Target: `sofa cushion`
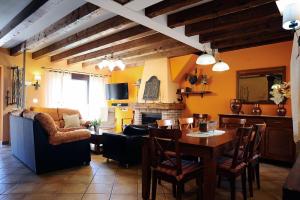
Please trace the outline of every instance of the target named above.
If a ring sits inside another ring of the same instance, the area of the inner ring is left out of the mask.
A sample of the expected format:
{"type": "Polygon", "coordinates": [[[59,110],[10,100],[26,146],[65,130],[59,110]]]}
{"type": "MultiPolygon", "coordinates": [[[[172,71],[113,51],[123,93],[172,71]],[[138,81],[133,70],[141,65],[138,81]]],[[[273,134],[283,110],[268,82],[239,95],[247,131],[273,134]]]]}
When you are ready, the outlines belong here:
{"type": "Polygon", "coordinates": [[[39,113],[32,111],[30,111],[25,109],[22,114],[22,117],[25,118],[34,120],[36,115],[39,113]]]}
{"type": "Polygon", "coordinates": [[[130,126],[126,126],[123,132],[124,135],[131,136],[141,136],[146,135],[148,134],[148,130],[147,127],[143,126],[142,126],[128,125],[130,126]]]}
{"type": "Polygon", "coordinates": [[[80,112],[78,110],[63,108],[58,108],[57,111],[58,109],[58,114],[59,120],[63,120],[63,116],[64,114],[69,115],[73,115],[77,114],[79,115],[79,119],[80,119],[82,118],[80,112]]]}
{"type": "Polygon", "coordinates": [[[82,140],[89,139],[91,136],[89,131],[85,129],[78,129],[80,130],[75,130],[67,132],[58,132],[54,135],[50,136],[49,141],[49,143],[53,145],[57,145],[65,143],[69,143],[71,142],[78,141],[82,140]]]}
{"type": "Polygon", "coordinates": [[[70,115],[64,114],[63,116],[64,124],[64,128],[73,128],[80,127],[80,123],[79,114],[70,115]]]}
{"type": "Polygon", "coordinates": [[[35,112],[44,113],[48,113],[53,119],[53,120],[58,122],[59,120],[58,109],[56,108],[52,108],[36,107],[31,107],[30,110],[35,112]]]}
{"type": "Polygon", "coordinates": [[[57,132],[57,128],[55,123],[52,117],[47,113],[37,113],[34,118],[36,120],[37,120],[46,131],[49,136],[54,136],[57,132]]]}

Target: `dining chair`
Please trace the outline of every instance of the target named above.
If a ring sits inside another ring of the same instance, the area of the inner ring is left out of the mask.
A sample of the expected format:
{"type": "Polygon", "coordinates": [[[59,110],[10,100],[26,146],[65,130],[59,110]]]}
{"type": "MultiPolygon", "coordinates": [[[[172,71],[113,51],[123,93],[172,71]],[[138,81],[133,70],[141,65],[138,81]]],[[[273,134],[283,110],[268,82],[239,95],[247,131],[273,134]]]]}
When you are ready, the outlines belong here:
{"type": "Polygon", "coordinates": [[[254,138],[249,146],[249,153],[247,162],[248,180],[250,197],[253,197],[253,187],[252,182],[255,177],[256,180],[257,188],[260,189],[260,167],[261,147],[261,142],[266,130],[266,124],[264,123],[262,124],[255,124],[254,126],[255,134],[254,138]]]}
{"type": "Polygon", "coordinates": [[[192,118],[180,118],[178,119],[179,125],[180,130],[185,130],[192,129],[193,127],[194,122],[194,118],[190,117],[192,118]]]}
{"type": "Polygon", "coordinates": [[[166,119],[164,120],[156,120],[157,126],[158,128],[163,129],[173,129],[175,125],[175,121],[174,120],[166,119]]]}
{"type": "Polygon", "coordinates": [[[194,122],[193,126],[195,127],[199,127],[199,123],[204,120],[204,121],[208,121],[209,117],[209,115],[207,114],[201,114],[195,113],[193,114],[194,122]]]}
{"type": "Polygon", "coordinates": [[[248,151],[249,145],[253,139],[253,134],[255,134],[254,130],[253,132],[253,127],[242,127],[237,129],[236,136],[236,140],[234,149],[234,153],[232,158],[224,156],[220,157],[218,160],[217,169],[217,173],[219,177],[218,187],[219,186],[220,186],[221,181],[221,177],[226,177],[230,181],[231,199],[231,200],[235,200],[236,196],[236,178],[240,176],[241,176],[242,184],[242,188],[243,198],[247,200],[246,181],[246,172],[248,151]]]}
{"type": "Polygon", "coordinates": [[[223,128],[235,128],[244,127],[246,123],[246,119],[234,118],[222,118],[222,119],[220,123],[220,127],[223,128]]]}
{"type": "Polygon", "coordinates": [[[193,162],[181,159],[181,153],[180,149],[179,140],[182,134],[180,130],[176,129],[150,129],[149,133],[149,137],[150,141],[149,146],[151,154],[152,182],[152,200],[156,200],[156,195],[157,183],[158,179],[163,180],[167,182],[172,183],[173,193],[177,200],[181,200],[183,191],[184,184],[188,181],[195,179],[198,187],[197,195],[197,199],[200,199],[202,196],[203,170],[202,166],[198,163],[193,162]],[[170,156],[170,152],[173,152],[173,156],[170,156]]]}

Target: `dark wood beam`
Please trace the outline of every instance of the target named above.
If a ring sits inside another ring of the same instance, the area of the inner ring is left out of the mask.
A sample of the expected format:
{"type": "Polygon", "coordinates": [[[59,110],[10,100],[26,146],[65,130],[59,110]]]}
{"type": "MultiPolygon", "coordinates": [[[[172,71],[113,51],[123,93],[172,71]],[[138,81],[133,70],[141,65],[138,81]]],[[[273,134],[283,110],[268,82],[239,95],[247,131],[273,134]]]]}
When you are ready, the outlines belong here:
{"type": "Polygon", "coordinates": [[[43,44],[47,43],[47,42],[52,40],[52,39],[60,36],[63,35],[71,29],[82,24],[86,23],[87,20],[91,20],[96,17],[99,16],[100,12],[101,9],[97,6],[93,4],[89,3],[86,3],[70,13],[47,28],[41,32],[33,36],[22,43],[10,49],[10,54],[15,56],[21,53],[22,47],[26,41],[26,48],[28,49],[32,49],[37,48],[43,44]]]}
{"type": "Polygon", "coordinates": [[[152,18],[160,15],[165,14],[183,7],[197,3],[203,0],[165,0],[158,3],[148,7],[145,10],[145,15],[150,18],[152,18]]]}
{"type": "MultiPolygon", "coordinates": [[[[162,41],[158,41],[157,43],[149,44],[150,45],[139,49],[130,49],[126,51],[118,52],[114,52],[114,57],[123,59],[126,58],[131,58],[143,56],[150,55],[154,53],[170,50],[170,49],[181,46],[181,47],[185,45],[184,44],[175,40],[170,38],[171,39],[169,39],[162,41]]],[[[103,55],[102,58],[98,58],[95,60],[90,61],[82,63],[83,68],[84,67],[87,66],[94,65],[98,64],[104,57],[103,55]]]]}
{"type": "Polygon", "coordinates": [[[160,43],[166,40],[171,40],[170,38],[162,34],[158,33],[127,42],[119,44],[106,48],[81,55],[68,59],[67,62],[68,64],[72,64],[89,60],[108,55],[109,54],[114,53],[115,56],[118,52],[120,53],[125,52],[131,50],[141,49],[142,48],[160,43]]]}
{"type": "Polygon", "coordinates": [[[249,36],[254,34],[257,33],[261,33],[261,34],[274,32],[281,30],[282,30],[282,19],[283,18],[280,17],[269,20],[261,20],[258,25],[255,21],[255,23],[251,23],[240,27],[238,28],[234,28],[226,30],[219,31],[207,33],[205,34],[199,35],[199,41],[202,43],[219,41],[249,36]]]}
{"type": "Polygon", "coordinates": [[[41,6],[47,2],[47,0],[33,0],[19,13],[6,25],[0,30],[0,39],[6,35],[11,31],[17,26],[21,23],[28,17],[37,11],[41,6]]]}
{"type": "Polygon", "coordinates": [[[256,42],[252,43],[250,42],[247,44],[237,46],[233,46],[219,49],[219,52],[224,52],[238,50],[246,48],[257,47],[259,46],[272,44],[282,42],[291,41],[291,39],[289,36],[287,37],[280,38],[267,40],[266,41],[256,42]]]}
{"type": "Polygon", "coordinates": [[[251,23],[255,23],[260,24],[258,23],[262,20],[266,20],[271,19],[276,17],[280,17],[280,14],[278,9],[275,3],[269,3],[271,4],[266,4],[262,6],[246,10],[241,12],[228,15],[214,19],[207,20],[205,21],[192,24],[186,25],[185,30],[186,35],[189,36],[193,36],[193,35],[209,33],[216,31],[220,31],[228,29],[230,29],[251,23]]]}
{"type": "Polygon", "coordinates": [[[74,48],[55,55],[51,57],[51,62],[54,62],[80,54],[88,53],[89,52],[110,46],[116,45],[118,43],[122,43],[126,42],[142,37],[155,33],[150,29],[141,25],[137,26],[133,27],[102,38],[93,41],[74,48]]]}
{"type": "Polygon", "coordinates": [[[97,24],[84,30],[67,37],[50,45],[35,52],[33,52],[32,57],[34,59],[38,59],[51,53],[59,53],[56,51],[61,50],[66,50],[71,46],[77,46],[81,45],[86,42],[89,42],[101,36],[105,36],[115,31],[121,30],[130,26],[134,24],[133,22],[127,19],[120,16],[116,16],[111,18],[97,24]]]}
{"type": "Polygon", "coordinates": [[[262,34],[260,33],[254,34],[250,36],[234,39],[231,39],[222,41],[214,42],[211,44],[212,48],[223,49],[230,47],[246,45],[250,43],[251,44],[258,43],[266,41],[275,40],[284,38],[288,38],[292,39],[292,33],[284,30],[280,30],[280,31],[273,33],[274,32],[270,33],[262,34]]]}
{"type": "Polygon", "coordinates": [[[198,6],[175,13],[168,16],[168,26],[173,28],[176,27],[194,23],[219,17],[249,9],[263,5],[271,2],[275,2],[277,0],[225,0],[227,1],[221,0],[209,2],[198,6]]]}

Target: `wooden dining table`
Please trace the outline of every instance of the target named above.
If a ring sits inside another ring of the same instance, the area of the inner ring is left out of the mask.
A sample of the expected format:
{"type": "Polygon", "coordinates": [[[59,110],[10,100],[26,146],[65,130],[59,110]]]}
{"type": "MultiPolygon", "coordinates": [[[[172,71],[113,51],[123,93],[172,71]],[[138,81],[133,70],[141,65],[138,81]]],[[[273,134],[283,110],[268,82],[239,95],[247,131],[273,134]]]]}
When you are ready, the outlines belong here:
{"type": "MultiPolygon", "coordinates": [[[[180,140],[180,150],[182,154],[200,157],[204,167],[203,176],[203,200],[214,200],[215,198],[216,180],[217,176],[216,172],[217,162],[217,157],[221,155],[225,150],[231,147],[236,135],[236,129],[220,129],[226,131],[221,135],[212,136],[206,137],[194,137],[186,135],[192,132],[198,131],[194,129],[192,130],[182,131],[182,136],[180,140]]],[[[150,195],[151,175],[151,162],[149,148],[149,137],[144,137],[142,156],[142,196],[144,200],[148,200],[150,195]]]]}

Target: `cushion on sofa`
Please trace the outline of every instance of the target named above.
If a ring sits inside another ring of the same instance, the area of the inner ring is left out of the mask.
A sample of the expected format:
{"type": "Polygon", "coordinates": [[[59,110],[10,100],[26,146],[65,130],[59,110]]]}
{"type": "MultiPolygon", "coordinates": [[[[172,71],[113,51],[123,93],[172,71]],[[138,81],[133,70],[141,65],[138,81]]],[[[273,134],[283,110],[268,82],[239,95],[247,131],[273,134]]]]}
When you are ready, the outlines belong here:
{"type": "Polygon", "coordinates": [[[31,107],[30,110],[36,112],[43,113],[47,113],[52,117],[54,121],[59,121],[58,109],[57,108],[53,108],[37,107],[31,107]]]}
{"type": "Polygon", "coordinates": [[[22,117],[25,118],[34,120],[35,116],[39,113],[37,113],[33,111],[27,110],[25,109],[22,114],[22,117]]]}
{"type": "Polygon", "coordinates": [[[54,135],[51,135],[49,139],[49,143],[53,145],[58,145],[64,143],[68,143],[76,141],[84,140],[85,139],[89,139],[91,136],[89,131],[84,129],[78,129],[80,130],[76,130],[67,132],[58,132],[54,135]]]}
{"type": "Polygon", "coordinates": [[[64,128],[73,128],[80,127],[80,123],[79,114],[75,114],[71,115],[64,114],[63,116],[64,124],[64,128]]]}
{"type": "Polygon", "coordinates": [[[55,123],[52,117],[47,113],[39,113],[35,115],[34,119],[37,120],[46,131],[49,136],[52,136],[56,134],[57,132],[57,128],[55,123]]]}

